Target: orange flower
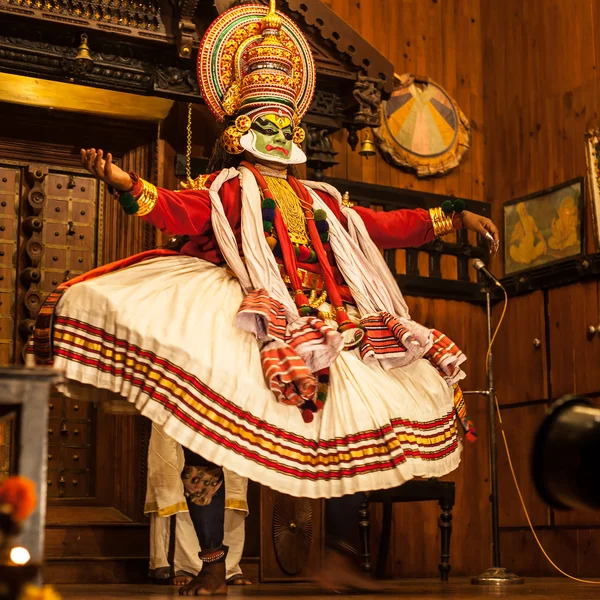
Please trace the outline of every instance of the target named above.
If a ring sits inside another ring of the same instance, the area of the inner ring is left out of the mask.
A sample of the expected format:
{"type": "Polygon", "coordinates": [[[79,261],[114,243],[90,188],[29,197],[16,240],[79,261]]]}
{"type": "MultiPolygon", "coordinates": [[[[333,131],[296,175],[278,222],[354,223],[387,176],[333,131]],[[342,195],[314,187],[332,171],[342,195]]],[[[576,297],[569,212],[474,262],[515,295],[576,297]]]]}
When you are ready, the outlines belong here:
{"type": "Polygon", "coordinates": [[[19,600],[61,600],[61,596],[50,586],[45,586],[41,588],[31,585],[27,585],[24,590],[19,600]]]}
{"type": "Polygon", "coordinates": [[[12,507],[13,514],[12,515],[13,520],[19,522],[23,521],[29,517],[36,507],[37,500],[34,483],[28,479],[20,476],[14,476],[9,478],[0,484],[0,505],[6,504],[12,507]]]}

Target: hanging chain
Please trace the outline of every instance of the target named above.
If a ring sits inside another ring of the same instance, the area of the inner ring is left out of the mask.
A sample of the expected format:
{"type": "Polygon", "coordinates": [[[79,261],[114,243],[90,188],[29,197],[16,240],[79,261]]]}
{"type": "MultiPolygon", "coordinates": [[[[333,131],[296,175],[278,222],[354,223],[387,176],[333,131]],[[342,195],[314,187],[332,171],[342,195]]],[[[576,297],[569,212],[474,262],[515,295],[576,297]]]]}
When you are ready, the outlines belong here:
{"type": "Polygon", "coordinates": [[[186,160],[186,171],[187,181],[191,183],[191,165],[192,143],[192,103],[188,103],[187,128],[187,137],[186,160]]]}

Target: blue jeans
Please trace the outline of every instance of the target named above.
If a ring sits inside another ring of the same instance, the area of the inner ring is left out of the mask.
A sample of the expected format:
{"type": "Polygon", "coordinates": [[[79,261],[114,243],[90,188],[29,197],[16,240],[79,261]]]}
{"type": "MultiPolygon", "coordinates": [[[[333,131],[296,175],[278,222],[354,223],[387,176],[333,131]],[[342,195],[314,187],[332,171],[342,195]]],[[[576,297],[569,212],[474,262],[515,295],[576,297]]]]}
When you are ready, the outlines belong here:
{"type": "MultiPolygon", "coordinates": [[[[326,542],[327,546],[340,549],[347,549],[351,547],[358,551],[359,545],[359,534],[358,523],[360,507],[365,497],[364,492],[330,499],[326,503],[326,542]]],[[[223,483],[209,504],[205,506],[200,506],[187,499],[188,508],[199,542],[202,552],[208,552],[220,549],[223,543],[224,531],[225,486],[223,483]]],[[[217,468],[214,464],[185,448],[184,447],[185,466],[217,468]]]]}
{"type": "MultiPolygon", "coordinates": [[[[191,519],[199,541],[200,547],[202,552],[209,552],[217,550],[223,546],[224,531],[225,487],[224,482],[207,506],[200,506],[191,502],[189,498],[186,498],[191,519]]],[[[185,466],[217,468],[214,464],[204,459],[186,448],[184,448],[185,466]]]]}

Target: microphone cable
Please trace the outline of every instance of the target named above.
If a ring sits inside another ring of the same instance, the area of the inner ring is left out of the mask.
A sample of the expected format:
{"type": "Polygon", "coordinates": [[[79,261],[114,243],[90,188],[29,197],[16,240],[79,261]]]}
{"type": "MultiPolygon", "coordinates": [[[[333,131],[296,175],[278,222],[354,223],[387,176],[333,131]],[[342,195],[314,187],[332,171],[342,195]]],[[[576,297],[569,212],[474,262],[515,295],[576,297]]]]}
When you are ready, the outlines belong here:
{"type": "MultiPolygon", "coordinates": [[[[561,569],[550,557],[546,551],[537,534],[530,518],[517,478],[514,468],[505,432],[497,396],[494,390],[494,399],[504,445],[506,452],[511,473],[528,525],[538,546],[547,560],[559,573],[572,580],[583,583],[596,585],[600,585],[600,581],[584,579],[573,576],[561,569]]],[[[486,354],[486,374],[489,374],[489,358],[491,353],[492,347],[505,316],[508,303],[508,297],[505,289],[501,286],[504,296],[503,309],[501,315],[490,342],[486,354]]],[[[492,414],[489,418],[493,418],[492,414]]]]}

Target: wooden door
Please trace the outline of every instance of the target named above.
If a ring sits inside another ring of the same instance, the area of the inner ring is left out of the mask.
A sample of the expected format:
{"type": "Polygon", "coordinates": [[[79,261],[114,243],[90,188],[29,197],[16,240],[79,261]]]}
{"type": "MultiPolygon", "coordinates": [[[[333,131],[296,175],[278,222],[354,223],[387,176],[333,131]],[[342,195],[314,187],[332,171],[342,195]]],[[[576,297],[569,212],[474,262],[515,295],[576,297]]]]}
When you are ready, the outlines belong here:
{"type": "MultiPolygon", "coordinates": [[[[40,165],[34,167],[45,172],[45,177],[38,190],[45,195],[46,201],[40,216],[43,223],[39,238],[43,248],[43,254],[39,265],[41,274],[40,287],[42,300],[62,282],[94,268],[98,264],[97,241],[97,232],[103,229],[102,213],[99,209],[103,200],[104,188],[95,178],[81,170],[40,165]]],[[[91,402],[69,399],[55,392],[50,399],[48,474],[48,498],[90,499],[94,497],[95,483],[93,479],[95,455],[93,448],[96,426],[96,411],[91,402]]],[[[27,267],[22,263],[20,270],[27,267]]]]}
{"type": "MultiPolygon", "coordinates": [[[[509,299],[505,318],[494,345],[493,364],[498,401],[502,405],[529,402],[548,398],[548,378],[546,354],[546,336],[544,294],[541,290],[530,294],[509,299]]],[[[494,311],[495,319],[499,318],[502,307],[497,305],[494,311]]]]}
{"type": "MultiPolygon", "coordinates": [[[[142,219],[125,215],[103,185],[80,167],[78,149],[83,145],[110,149],[118,163],[151,180],[157,127],[151,124],[133,124],[73,114],[58,114],[0,105],[4,118],[0,138],[0,362],[5,365],[22,362],[21,352],[29,333],[30,323],[45,296],[62,281],[99,265],[152,247],[154,232],[142,219]],[[21,275],[30,268],[39,271],[33,278],[21,275]],[[42,223],[32,224],[31,217],[39,218],[42,223]]],[[[54,392],[50,401],[46,577],[50,582],[132,581],[147,571],[148,531],[143,511],[149,426],[142,416],[106,414],[85,398],[73,400],[54,392]],[[123,544],[111,543],[122,538],[123,544]]],[[[0,477],[10,471],[10,428],[0,424],[0,477]]]]}
{"type": "Polygon", "coordinates": [[[554,289],[548,292],[548,303],[551,377],[552,395],[555,399],[567,394],[590,393],[600,392],[600,334],[596,331],[600,326],[600,310],[598,284],[595,280],[554,289]]]}

